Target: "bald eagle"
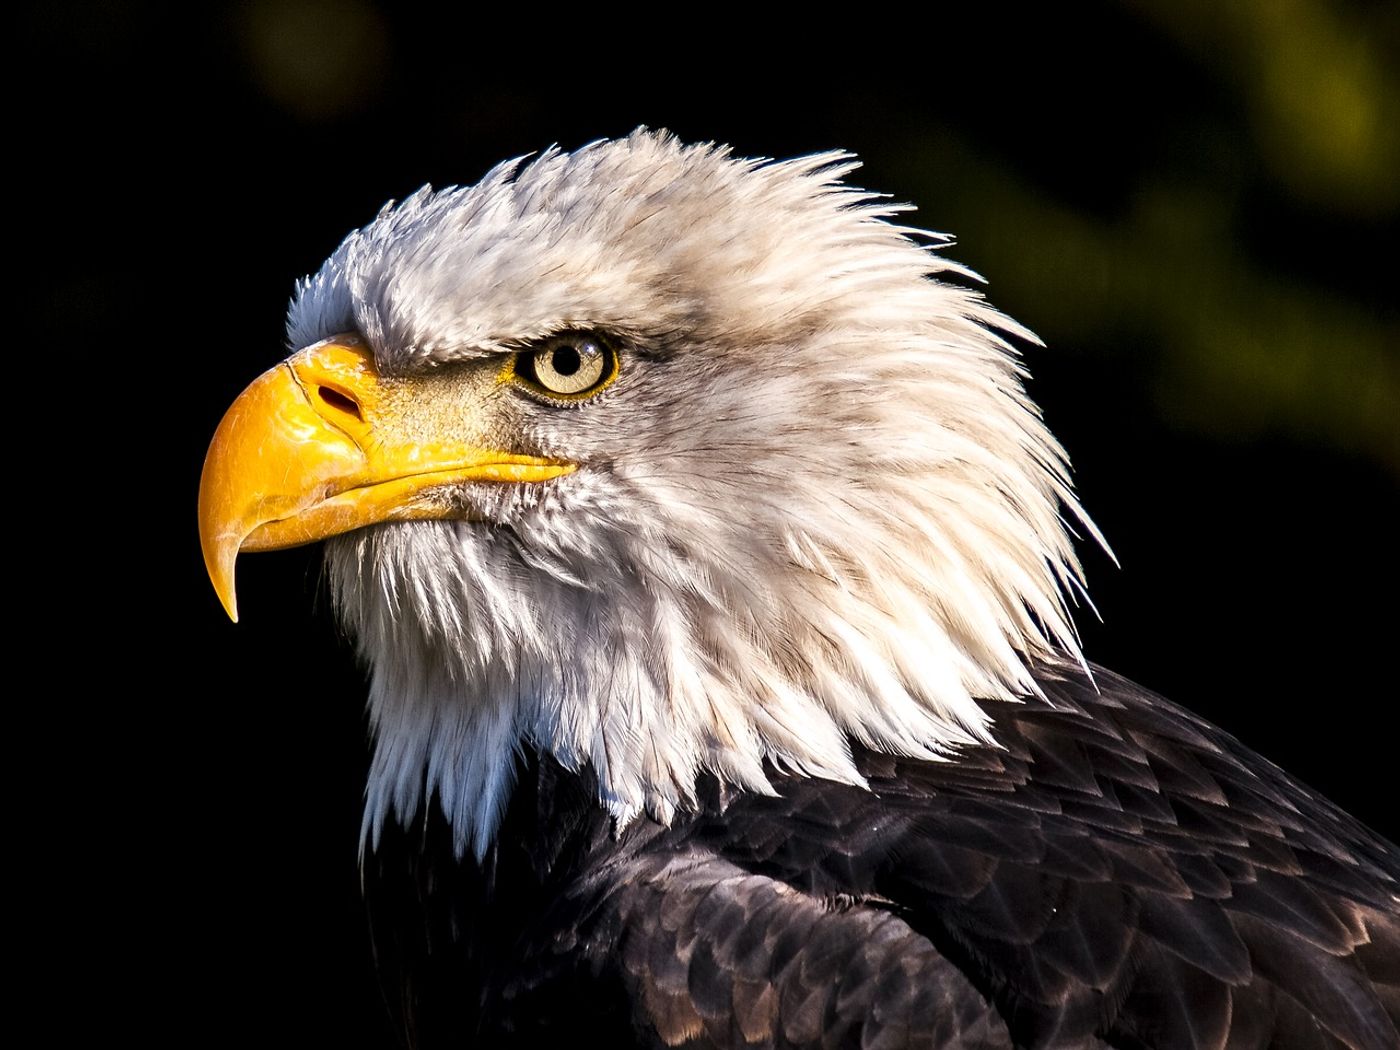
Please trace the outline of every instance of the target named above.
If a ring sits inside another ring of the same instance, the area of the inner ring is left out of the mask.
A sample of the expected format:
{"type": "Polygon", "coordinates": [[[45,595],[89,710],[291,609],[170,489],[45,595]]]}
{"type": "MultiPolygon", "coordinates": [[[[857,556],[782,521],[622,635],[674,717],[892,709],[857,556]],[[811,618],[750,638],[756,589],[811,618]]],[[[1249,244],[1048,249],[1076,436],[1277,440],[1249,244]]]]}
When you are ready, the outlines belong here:
{"type": "Polygon", "coordinates": [[[362,863],[377,963],[411,1046],[558,1046],[585,1034],[609,1047],[1397,1048],[1400,1037],[1400,851],[1211,725],[1083,659],[1068,609],[1083,583],[1070,528],[1099,539],[1071,489],[1066,458],[1025,393],[1011,336],[1030,334],[960,284],[940,238],[897,224],[902,209],[844,183],[854,161],[835,152],[775,164],[641,130],[627,138],[499,165],[473,187],[420,191],[351,234],[295,295],[287,327],[295,352],[240,396],[213,437],[200,490],[200,527],[209,575],[231,616],[237,554],[323,540],[335,608],[366,662],[375,748],[365,802],[362,863]]]}

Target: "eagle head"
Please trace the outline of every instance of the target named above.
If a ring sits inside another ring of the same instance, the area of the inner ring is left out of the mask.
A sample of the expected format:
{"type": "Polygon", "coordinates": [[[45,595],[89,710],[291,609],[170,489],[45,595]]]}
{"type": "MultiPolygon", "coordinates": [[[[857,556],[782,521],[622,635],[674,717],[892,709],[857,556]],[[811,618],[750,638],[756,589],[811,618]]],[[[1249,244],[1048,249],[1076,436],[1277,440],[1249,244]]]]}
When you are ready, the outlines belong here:
{"type": "Polygon", "coordinates": [[[408,821],[434,796],[453,827],[459,852],[489,846],[522,749],[533,748],[595,775],[601,801],[620,824],[644,814],[663,823],[692,803],[700,773],[748,791],[770,792],[771,769],[860,784],[849,744],[932,759],[988,734],[979,698],[1015,698],[1036,690],[1027,664],[1052,653],[1079,655],[1065,602],[1081,581],[1065,518],[1089,525],[1070,490],[1065,457],[1026,395],[1011,335],[1031,337],[960,282],[971,274],[939,253],[946,240],[893,222],[904,209],[842,182],[857,165],[842,152],[771,163],[641,130],[623,139],[501,164],[472,187],[419,191],[349,236],[294,296],[287,327],[295,354],[250,386],[222,422],[206,461],[199,511],[207,565],[231,614],[236,553],[323,539],[334,604],[371,673],[369,704],[376,743],[367,798],[365,839],[373,844],[386,820],[408,821]]]}

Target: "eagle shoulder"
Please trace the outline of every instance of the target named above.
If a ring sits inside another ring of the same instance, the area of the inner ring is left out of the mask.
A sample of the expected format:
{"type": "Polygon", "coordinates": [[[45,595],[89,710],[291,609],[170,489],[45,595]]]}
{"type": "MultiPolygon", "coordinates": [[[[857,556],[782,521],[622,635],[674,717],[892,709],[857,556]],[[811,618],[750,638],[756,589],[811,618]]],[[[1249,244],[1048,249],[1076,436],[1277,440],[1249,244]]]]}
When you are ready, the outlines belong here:
{"type": "Polygon", "coordinates": [[[1109,672],[1046,667],[1039,674],[1045,697],[991,706],[998,747],[979,746],[934,764],[856,749],[870,789],[775,773],[776,796],[732,796],[708,781],[698,811],[663,827],[642,819],[616,835],[588,778],[534,755],[525,762],[498,839],[482,862],[456,859],[440,814],[390,836],[367,861],[367,892],[382,966],[412,1041],[431,1047],[438,1031],[457,1030],[496,1045],[541,1045],[586,1026],[617,1045],[775,1047],[865,1046],[996,1047],[1391,1047],[1400,1043],[1400,852],[1219,730],[1109,672]]]}

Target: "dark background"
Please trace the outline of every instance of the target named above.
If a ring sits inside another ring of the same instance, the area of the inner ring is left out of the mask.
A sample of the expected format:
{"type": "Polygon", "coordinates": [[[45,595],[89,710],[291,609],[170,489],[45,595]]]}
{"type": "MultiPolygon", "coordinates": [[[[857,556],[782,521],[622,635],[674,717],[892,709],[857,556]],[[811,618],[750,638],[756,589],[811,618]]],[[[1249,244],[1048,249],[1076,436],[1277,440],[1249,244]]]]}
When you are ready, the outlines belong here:
{"type": "MultiPolygon", "coordinates": [[[[21,187],[10,206],[26,242],[10,388],[48,427],[22,443],[38,466],[39,513],[26,497],[11,561],[30,609],[21,639],[58,643],[62,657],[35,657],[52,682],[19,734],[53,776],[25,817],[38,820],[38,876],[65,901],[46,929],[47,967],[115,993],[108,1029],[262,1045],[390,1045],[371,975],[355,862],[366,750],[362,680],[326,614],[316,549],[245,558],[239,565],[240,625],[226,621],[204,576],[193,519],[201,456],[224,408],[251,378],[283,356],[282,315],[295,278],[314,270],[347,231],[422,184],[473,182],[494,162],[557,142],[567,148],[646,124],[775,158],[842,146],[865,161],[854,181],[919,206],[918,223],[959,236],[953,255],[989,278],[988,297],[1047,341],[1028,353],[1033,393],[1073,459],[1080,493],[1123,565],[1085,548],[1094,613],[1078,616],[1088,655],[1211,718],[1393,839],[1397,833],[1390,719],[1396,709],[1397,496],[1400,492],[1400,314],[1395,260],[1400,199],[1400,21],[1394,4],[1259,1],[933,6],[922,20],[826,16],[811,40],[798,12],[780,31],[704,8],[658,8],[612,27],[534,12],[500,25],[477,10],[298,0],[172,10],[143,4],[45,6],[24,16],[20,45],[37,70],[14,100],[21,187]]],[[[93,1019],[55,1013],[60,1027],[93,1019]]]]}

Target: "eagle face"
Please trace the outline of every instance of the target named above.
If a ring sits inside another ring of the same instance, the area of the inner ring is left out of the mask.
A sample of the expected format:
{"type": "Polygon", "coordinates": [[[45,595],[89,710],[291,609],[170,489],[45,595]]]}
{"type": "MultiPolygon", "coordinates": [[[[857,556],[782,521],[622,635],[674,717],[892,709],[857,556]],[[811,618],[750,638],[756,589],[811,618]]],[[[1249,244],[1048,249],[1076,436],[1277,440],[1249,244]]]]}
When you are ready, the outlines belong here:
{"type": "Polygon", "coordinates": [[[1065,457],[1022,390],[1020,365],[1005,333],[1031,338],[972,291],[938,278],[969,273],[936,253],[943,240],[891,222],[902,210],[840,181],[856,166],[842,153],[771,163],[641,130],[628,138],[500,165],[474,187],[418,192],[350,235],[293,299],[287,331],[298,352],[252,386],[219,428],[202,483],[201,524],[210,571],[231,609],[233,557],[239,552],[323,539],[336,607],[371,671],[370,708],[376,743],[364,826],[368,841],[436,794],[462,851],[489,846],[523,746],[596,774],[601,801],[621,824],[644,812],[663,823],[693,804],[696,776],[706,772],[747,791],[771,793],[766,767],[862,785],[849,744],[929,759],[988,735],[978,698],[1011,699],[1037,691],[1027,665],[1041,655],[1078,652],[1065,601],[1081,577],[1063,519],[1089,524],[1070,491],[1065,457]]]}

